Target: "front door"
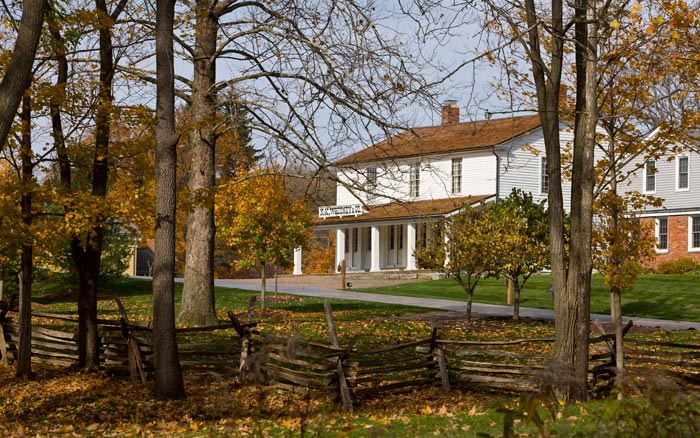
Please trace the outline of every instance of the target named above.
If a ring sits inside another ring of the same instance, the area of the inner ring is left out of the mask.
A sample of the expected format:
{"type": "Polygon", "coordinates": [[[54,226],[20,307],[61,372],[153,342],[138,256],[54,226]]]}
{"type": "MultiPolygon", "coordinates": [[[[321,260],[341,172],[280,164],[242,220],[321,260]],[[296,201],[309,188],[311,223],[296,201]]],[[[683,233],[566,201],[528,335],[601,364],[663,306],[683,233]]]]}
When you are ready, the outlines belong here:
{"type": "Polygon", "coordinates": [[[350,249],[351,253],[350,258],[350,269],[355,270],[362,270],[362,254],[360,246],[360,228],[351,228],[350,245],[350,249]]]}
{"type": "Polygon", "coordinates": [[[388,225],[387,240],[387,260],[386,264],[388,268],[398,268],[404,266],[404,259],[403,250],[405,245],[404,242],[404,225],[388,225]]]}

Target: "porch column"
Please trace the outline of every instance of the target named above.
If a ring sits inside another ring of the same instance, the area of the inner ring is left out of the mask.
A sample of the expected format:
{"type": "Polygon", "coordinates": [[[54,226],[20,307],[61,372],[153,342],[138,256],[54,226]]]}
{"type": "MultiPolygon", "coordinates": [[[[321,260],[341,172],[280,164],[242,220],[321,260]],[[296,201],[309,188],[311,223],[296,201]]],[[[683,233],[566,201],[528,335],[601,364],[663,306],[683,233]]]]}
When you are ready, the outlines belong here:
{"type": "Polygon", "coordinates": [[[372,226],[370,231],[371,235],[370,271],[375,272],[380,270],[380,230],[378,226],[372,226]]]}
{"type": "Polygon", "coordinates": [[[293,275],[302,275],[302,247],[298,247],[294,249],[294,264],[293,275]]]}
{"type": "Polygon", "coordinates": [[[345,259],[345,241],[346,237],[345,232],[343,228],[339,228],[336,232],[336,263],[335,261],[336,272],[340,272],[338,268],[343,260],[345,259]]]}
{"type": "Polygon", "coordinates": [[[407,226],[407,251],[406,266],[406,270],[416,270],[416,261],[414,256],[414,252],[416,248],[416,225],[413,223],[408,223],[407,226]]]}

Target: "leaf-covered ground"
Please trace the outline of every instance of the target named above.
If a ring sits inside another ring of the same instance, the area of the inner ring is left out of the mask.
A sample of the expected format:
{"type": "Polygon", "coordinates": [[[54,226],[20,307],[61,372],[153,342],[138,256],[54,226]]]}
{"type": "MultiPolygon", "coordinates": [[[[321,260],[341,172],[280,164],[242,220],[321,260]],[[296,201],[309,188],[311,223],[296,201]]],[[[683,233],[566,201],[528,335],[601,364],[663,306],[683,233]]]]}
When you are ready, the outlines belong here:
{"type": "MultiPolygon", "coordinates": [[[[504,409],[522,413],[517,397],[474,392],[453,391],[446,395],[438,388],[387,396],[357,404],[354,414],[345,413],[339,401],[317,394],[307,396],[268,388],[238,387],[235,379],[218,375],[186,376],[187,400],[164,402],[154,400],[151,389],[125,377],[33,365],[37,377],[30,381],[16,380],[13,368],[0,365],[0,437],[31,437],[139,437],[162,436],[189,437],[454,437],[503,436],[505,420],[504,409]]],[[[447,313],[418,314],[426,310],[348,301],[333,301],[333,312],[341,345],[352,345],[356,348],[371,348],[424,338],[430,335],[430,321],[435,319],[445,338],[454,339],[510,340],[518,338],[542,338],[552,336],[553,326],[550,322],[526,321],[516,323],[506,319],[477,319],[468,325],[460,316],[447,313]]],[[[682,431],[700,429],[700,406],[693,400],[670,403],[665,399],[655,405],[672,408],[657,409],[658,415],[651,417],[648,405],[635,402],[624,410],[614,399],[566,407],[555,406],[541,413],[541,418],[548,418],[547,433],[558,431],[557,436],[591,436],[602,430],[612,431],[608,436],[627,436],[614,426],[621,424],[620,411],[625,413],[625,429],[635,428],[635,437],[645,436],[643,430],[656,431],[654,421],[665,422],[677,415],[682,431]]],[[[256,313],[259,329],[286,335],[293,335],[326,343],[329,337],[321,300],[291,297],[270,304],[270,310],[256,313]]],[[[128,281],[120,289],[107,291],[100,299],[100,317],[119,318],[113,296],[120,296],[131,319],[150,320],[150,291],[146,282],[128,281]]],[[[218,289],[219,319],[226,322],[226,311],[231,310],[244,319],[250,292],[218,289]]],[[[62,292],[40,295],[34,304],[40,311],[75,314],[74,294],[62,292]]],[[[693,332],[656,331],[629,335],[647,339],[696,343],[697,335],[693,332]]],[[[521,415],[513,417],[514,436],[529,436],[538,432],[536,426],[521,415]]],[[[546,407],[546,403],[535,400],[530,406],[546,407]]],[[[215,336],[231,336],[225,330],[215,336]]]]}
{"type": "Polygon", "coordinates": [[[36,378],[31,381],[16,380],[10,367],[0,365],[0,437],[40,436],[127,437],[171,436],[176,437],[214,436],[226,437],[291,436],[354,437],[377,436],[475,436],[476,431],[497,434],[502,426],[494,413],[494,405],[514,402],[507,398],[457,392],[447,395],[434,389],[387,397],[360,405],[354,414],[346,413],[333,401],[324,397],[299,395],[284,391],[253,387],[239,388],[230,380],[215,376],[187,379],[188,398],[182,401],[162,402],[154,399],[149,389],[122,377],[112,377],[102,373],[90,373],[35,366],[36,378]]]}

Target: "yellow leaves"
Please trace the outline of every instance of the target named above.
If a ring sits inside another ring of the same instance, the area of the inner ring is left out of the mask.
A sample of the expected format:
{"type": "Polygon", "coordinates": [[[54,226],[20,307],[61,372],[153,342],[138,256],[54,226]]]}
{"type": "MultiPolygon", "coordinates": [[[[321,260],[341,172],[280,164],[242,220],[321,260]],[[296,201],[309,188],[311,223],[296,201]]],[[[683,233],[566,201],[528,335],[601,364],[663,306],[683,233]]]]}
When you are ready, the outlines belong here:
{"type": "Polygon", "coordinates": [[[637,3],[635,4],[634,4],[630,10],[629,15],[631,17],[633,17],[637,15],[643,8],[641,4],[637,3]]]}
{"type": "Polygon", "coordinates": [[[215,203],[217,227],[230,245],[237,245],[241,258],[238,263],[242,266],[258,266],[263,260],[283,267],[290,265],[293,248],[306,245],[311,233],[311,217],[303,199],[291,200],[286,192],[284,178],[274,169],[258,169],[251,172],[242,173],[237,181],[231,181],[217,193],[215,203]]]}
{"type": "Polygon", "coordinates": [[[619,30],[620,26],[620,22],[616,19],[615,19],[611,21],[609,25],[610,27],[616,30],[619,30]]]}

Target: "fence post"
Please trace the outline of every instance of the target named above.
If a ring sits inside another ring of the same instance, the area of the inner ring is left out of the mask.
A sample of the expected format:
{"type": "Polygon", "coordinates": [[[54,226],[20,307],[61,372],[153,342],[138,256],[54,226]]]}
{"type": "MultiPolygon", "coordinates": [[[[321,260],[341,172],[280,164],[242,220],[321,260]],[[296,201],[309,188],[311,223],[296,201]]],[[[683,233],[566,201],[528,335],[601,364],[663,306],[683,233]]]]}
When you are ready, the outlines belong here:
{"type": "Polygon", "coordinates": [[[2,356],[2,363],[9,366],[9,360],[7,354],[7,345],[5,339],[5,320],[4,316],[0,321],[0,353],[2,356]]]}
{"type": "Polygon", "coordinates": [[[147,382],[147,377],[140,349],[138,342],[129,329],[129,320],[125,309],[119,298],[115,298],[115,300],[121,315],[120,320],[122,331],[122,336],[125,338],[127,347],[127,355],[129,366],[129,371],[131,380],[134,381],[139,378],[144,386],[147,382]]]}
{"type": "MultiPolygon", "coordinates": [[[[339,389],[342,400],[345,407],[348,412],[353,412],[353,403],[351,394],[347,383],[345,370],[344,368],[342,356],[336,356],[336,362],[337,374],[339,382],[339,389]]],[[[339,348],[339,344],[336,329],[333,318],[329,299],[324,300],[324,309],[326,318],[328,325],[331,344],[334,347],[339,348]]]]}
{"type": "Polygon", "coordinates": [[[227,312],[234,328],[241,339],[241,347],[239,369],[239,381],[242,386],[244,384],[245,376],[244,377],[246,363],[251,353],[251,333],[250,328],[257,324],[254,320],[254,312],[256,301],[256,296],[251,296],[249,302],[248,313],[247,317],[249,321],[245,324],[241,324],[232,311],[227,312]]]}
{"type": "Polygon", "coordinates": [[[435,319],[431,319],[430,323],[432,331],[431,336],[431,341],[430,348],[432,353],[433,351],[434,358],[438,363],[439,375],[441,380],[443,391],[448,394],[451,390],[448,371],[443,348],[437,341],[439,333],[435,319]]]}

